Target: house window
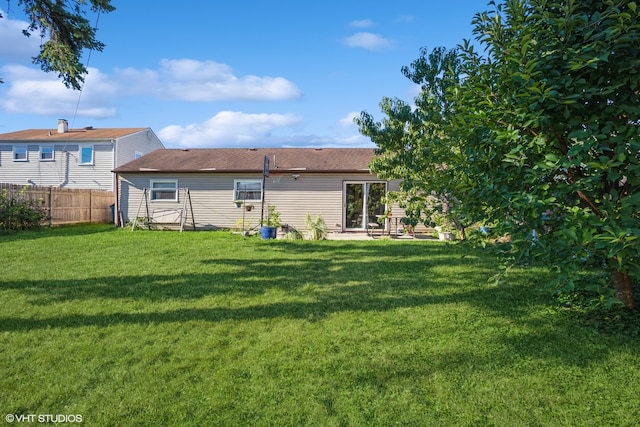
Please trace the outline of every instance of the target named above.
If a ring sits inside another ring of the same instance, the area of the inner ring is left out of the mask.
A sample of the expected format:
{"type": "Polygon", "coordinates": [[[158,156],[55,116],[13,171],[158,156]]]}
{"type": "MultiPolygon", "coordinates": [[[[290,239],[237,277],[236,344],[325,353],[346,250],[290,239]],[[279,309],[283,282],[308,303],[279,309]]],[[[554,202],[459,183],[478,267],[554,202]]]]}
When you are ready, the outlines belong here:
{"type": "Polygon", "coordinates": [[[88,145],[90,146],[81,146],[80,149],[80,164],[83,165],[93,165],[94,163],[94,150],[92,145],[88,145]]]}
{"type": "Polygon", "coordinates": [[[143,153],[138,151],[135,151],[134,155],[134,159],[138,159],[138,158],[142,157],[143,153]]]}
{"type": "Polygon", "coordinates": [[[161,200],[164,201],[178,201],[177,194],[178,193],[177,180],[150,180],[150,200],[155,201],[161,200]]]}
{"type": "Polygon", "coordinates": [[[234,180],[234,200],[239,201],[251,200],[252,201],[258,201],[262,200],[262,180],[234,180]]]}
{"type": "Polygon", "coordinates": [[[16,161],[20,161],[24,162],[28,161],[28,153],[27,146],[23,146],[21,145],[19,146],[14,146],[13,149],[13,160],[16,161]]]}
{"type": "Polygon", "coordinates": [[[43,161],[53,161],[54,159],[54,147],[52,146],[41,146],[40,149],[40,160],[43,161]]]}

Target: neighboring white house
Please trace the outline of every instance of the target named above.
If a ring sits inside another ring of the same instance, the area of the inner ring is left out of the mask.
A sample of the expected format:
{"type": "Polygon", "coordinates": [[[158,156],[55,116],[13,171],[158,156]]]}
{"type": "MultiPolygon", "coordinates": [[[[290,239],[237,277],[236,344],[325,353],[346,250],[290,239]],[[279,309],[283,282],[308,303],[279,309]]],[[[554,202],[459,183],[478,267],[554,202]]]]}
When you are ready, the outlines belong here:
{"type": "Polygon", "coordinates": [[[33,129],[0,134],[0,182],[21,185],[53,186],[63,188],[90,189],[115,191],[115,176],[111,171],[123,164],[136,159],[149,152],[164,147],[162,143],[150,128],[95,128],[69,129],[67,120],[59,119],[57,129],[33,129]]]}

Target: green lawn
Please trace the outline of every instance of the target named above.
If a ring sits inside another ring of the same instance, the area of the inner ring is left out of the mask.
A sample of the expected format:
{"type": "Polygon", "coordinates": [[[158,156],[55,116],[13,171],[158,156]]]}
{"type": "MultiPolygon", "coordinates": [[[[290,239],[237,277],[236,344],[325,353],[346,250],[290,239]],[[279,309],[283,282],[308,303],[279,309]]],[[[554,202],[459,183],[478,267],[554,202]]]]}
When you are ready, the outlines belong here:
{"type": "Polygon", "coordinates": [[[95,224],[0,237],[0,412],[4,414],[79,414],[87,426],[209,426],[390,425],[459,426],[638,426],[640,415],[640,341],[636,338],[597,331],[557,308],[542,285],[550,279],[537,269],[515,271],[499,286],[488,280],[495,272],[492,257],[480,254],[464,256],[458,246],[432,241],[266,241],[218,232],[133,232],[95,224]]]}

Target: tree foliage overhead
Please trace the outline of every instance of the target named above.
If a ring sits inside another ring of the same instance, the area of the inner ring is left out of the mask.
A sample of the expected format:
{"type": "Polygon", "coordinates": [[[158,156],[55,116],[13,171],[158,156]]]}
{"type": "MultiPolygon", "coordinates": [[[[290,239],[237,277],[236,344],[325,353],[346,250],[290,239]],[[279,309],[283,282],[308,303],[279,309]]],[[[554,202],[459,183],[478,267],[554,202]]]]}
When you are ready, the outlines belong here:
{"type": "Polygon", "coordinates": [[[88,71],[81,61],[84,49],[102,51],[105,45],[96,39],[96,30],[85,16],[87,10],[94,12],[110,12],[116,9],[111,4],[111,0],[19,0],[18,5],[23,8],[30,21],[29,26],[22,31],[27,37],[35,34],[47,40],[41,45],[39,55],[33,58],[33,63],[39,65],[44,72],[56,72],[66,86],[79,90],[88,71]]]}
{"type": "MultiPolygon", "coordinates": [[[[494,226],[511,237],[509,254],[516,260],[540,259],[557,270],[558,282],[568,289],[575,285],[581,271],[595,269],[608,273],[597,285],[602,294],[611,284],[617,298],[630,308],[635,307],[634,292],[640,277],[640,12],[635,2],[618,0],[507,0],[489,3],[491,10],[476,15],[473,21],[476,46],[466,40],[458,49],[459,68],[464,78],[448,87],[440,98],[441,112],[453,105],[454,111],[443,124],[441,115],[413,113],[410,118],[420,117],[422,130],[440,125],[445,138],[421,138],[417,164],[408,163],[406,174],[411,177],[433,172],[442,159],[420,153],[446,142],[454,153],[445,163],[457,172],[448,186],[470,216],[494,226]]],[[[414,139],[408,132],[390,133],[388,129],[412,129],[401,124],[402,118],[385,110],[391,122],[375,128],[366,112],[360,115],[362,133],[385,132],[389,140],[414,139]]],[[[384,139],[374,139],[381,149],[396,154],[400,151],[384,139]]],[[[426,93],[433,93],[433,82],[428,82],[416,103],[417,110],[425,110],[420,103],[426,93]]],[[[419,63],[429,64],[424,52],[419,63]]]]}

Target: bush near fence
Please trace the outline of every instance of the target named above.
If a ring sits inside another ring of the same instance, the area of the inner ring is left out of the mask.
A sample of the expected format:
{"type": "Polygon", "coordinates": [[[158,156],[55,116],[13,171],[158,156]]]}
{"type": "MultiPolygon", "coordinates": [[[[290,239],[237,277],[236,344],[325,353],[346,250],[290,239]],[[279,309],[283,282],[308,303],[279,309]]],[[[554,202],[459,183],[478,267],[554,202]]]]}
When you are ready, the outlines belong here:
{"type": "Polygon", "coordinates": [[[109,223],[113,222],[111,205],[115,202],[114,192],[110,191],[83,189],[74,189],[39,186],[23,186],[12,184],[0,184],[0,191],[6,189],[12,194],[23,192],[23,196],[33,200],[41,200],[41,206],[47,210],[50,218],[49,226],[82,223],[109,223]]]}

